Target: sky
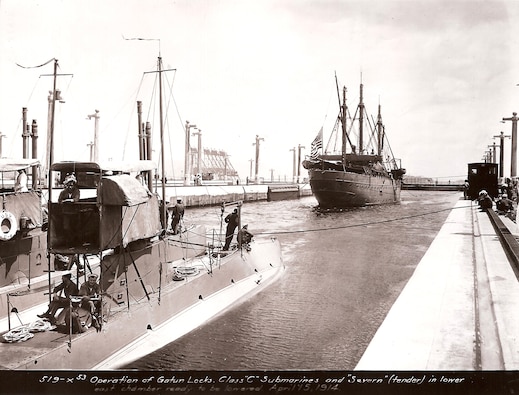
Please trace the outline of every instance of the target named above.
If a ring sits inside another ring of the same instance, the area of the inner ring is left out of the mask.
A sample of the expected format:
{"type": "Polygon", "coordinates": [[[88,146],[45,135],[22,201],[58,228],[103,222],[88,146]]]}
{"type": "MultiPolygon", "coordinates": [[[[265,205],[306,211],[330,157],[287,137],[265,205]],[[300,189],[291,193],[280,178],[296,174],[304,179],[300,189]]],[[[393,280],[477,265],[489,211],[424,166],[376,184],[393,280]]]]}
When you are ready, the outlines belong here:
{"type": "MultiPolygon", "coordinates": [[[[364,100],[367,112],[375,118],[379,102],[391,149],[409,175],[436,178],[441,181],[465,177],[468,163],[482,161],[485,152],[494,142],[499,146],[498,134],[512,135],[512,122],[500,122],[519,110],[519,1],[415,0],[352,1],[348,0],[91,0],[0,0],[0,128],[3,157],[21,157],[22,107],[28,108],[28,121],[36,120],[39,126],[39,157],[44,161],[48,116],[48,95],[52,88],[53,58],[59,61],[57,85],[65,102],[55,104],[54,160],[89,160],[95,122],[87,116],[99,111],[99,151],[101,160],[130,160],[138,158],[138,127],[136,101],[143,101],[143,121],[151,121],[154,135],[154,161],[158,161],[159,123],[152,96],[156,73],[143,74],[156,70],[159,55],[163,61],[165,86],[165,134],[168,177],[183,178],[184,167],[185,124],[187,120],[201,130],[203,147],[227,151],[230,161],[242,179],[249,175],[256,148],[256,136],[260,136],[259,177],[292,180],[294,153],[290,150],[302,145],[302,155],[310,154],[310,144],[322,126],[326,143],[338,113],[336,82],[347,87],[349,108],[357,106],[361,79],[364,86],[364,100]]],[[[511,138],[505,139],[505,176],[510,174],[511,138]]],[[[196,147],[196,137],[191,137],[191,146],[196,147]]]]}

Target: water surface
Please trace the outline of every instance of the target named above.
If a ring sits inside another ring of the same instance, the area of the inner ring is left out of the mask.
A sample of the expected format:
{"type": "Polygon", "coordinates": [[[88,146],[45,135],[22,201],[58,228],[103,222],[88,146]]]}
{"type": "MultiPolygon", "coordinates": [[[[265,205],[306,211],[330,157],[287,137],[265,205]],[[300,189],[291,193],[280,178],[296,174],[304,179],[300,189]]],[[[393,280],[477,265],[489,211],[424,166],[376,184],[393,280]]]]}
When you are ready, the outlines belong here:
{"type": "MultiPolygon", "coordinates": [[[[291,201],[246,203],[242,209],[242,220],[257,237],[274,234],[280,239],[286,269],[282,277],[262,292],[212,320],[206,325],[126,367],[131,369],[152,370],[353,370],[378,328],[442,225],[454,204],[462,196],[457,192],[402,191],[402,204],[321,213],[315,209],[316,202],[313,196],[291,201]]],[[[209,226],[219,228],[220,207],[186,209],[186,220],[204,222],[209,226]]]]}

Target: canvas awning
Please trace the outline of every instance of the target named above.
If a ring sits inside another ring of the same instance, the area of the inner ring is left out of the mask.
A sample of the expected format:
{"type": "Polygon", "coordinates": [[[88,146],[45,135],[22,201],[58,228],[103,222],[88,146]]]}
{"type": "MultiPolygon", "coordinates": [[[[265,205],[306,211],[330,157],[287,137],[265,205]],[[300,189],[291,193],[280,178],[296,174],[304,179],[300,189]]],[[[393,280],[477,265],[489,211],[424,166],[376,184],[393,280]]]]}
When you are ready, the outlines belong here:
{"type": "Polygon", "coordinates": [[[109,161],[103,162],[99,165],[103,171],[114,171],[126,173],[135,172],[140,172],[153,170],[157,167],[155,163],[149,160],[140,160],[136,161],[126,162],[109,161]]]}
{"type": "Polygon", "coordinates": [[[140,183],[136,178],[123,174],[122,175],[106,176],[102,178],[101,191],[101,204],[106,205],[133,206],[147,202],[150,198],[150,194],[147,188],[140,183]]]}
{"type": "Polygon", "coordinates": [[[15,158],[0,158],[0,172],[6,172],[15,171],[28,168],[34,166],[39,166],[40,164],[38,159],[19,158],[13,159],[15,158]]]}

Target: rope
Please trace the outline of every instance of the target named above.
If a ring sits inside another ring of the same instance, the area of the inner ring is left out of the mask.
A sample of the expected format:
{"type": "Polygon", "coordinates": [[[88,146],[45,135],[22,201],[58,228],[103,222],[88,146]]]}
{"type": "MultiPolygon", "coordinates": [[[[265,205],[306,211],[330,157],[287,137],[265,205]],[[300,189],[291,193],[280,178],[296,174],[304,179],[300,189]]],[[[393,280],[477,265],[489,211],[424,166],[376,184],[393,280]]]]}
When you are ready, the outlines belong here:
{"type": "Polygon", "coordinates": [[[28,323],[28,328],[31,333],[47,331],[56,328],[48,321],[39,319],[35,321],[29,324],[28,323]]]}
{"type": "Polygon", "coordinates": [[[22,326],[17,328],[16,328],[9,331],[3,335],[4,340],[9,343],[23,342],[28,340],[34,336],[29,330],[28,326],[22,326]]]}
{"type": "Polygon", "coordinates": [[[56,59],[54,58],[53,58],[48,61],[40,65],[34,66],[24,66],[17,63],[15,64],[18,66],[22,68],[28,69],[33,68],[37,68],[42,67],[50,63],[56,59]]]}
{"type": "Polygon", "coordinates": [[[293,234],[309,232],[314,232],[334,230],[361,227],[378,224],[394,222],[407,219],[425,216],[428,215],[435,214],[446,211],[451,211],[454,209],[465,209],[468,207],[455,207],[453,208],[447,208],[430,212],[413,215],[406,216],[378,221],[369,222],[350,225],[321,228],[308,229],[291,231],[282,231],[264,232],[256,233],[256,235],[266,235],[289,234],[293,234]]]}

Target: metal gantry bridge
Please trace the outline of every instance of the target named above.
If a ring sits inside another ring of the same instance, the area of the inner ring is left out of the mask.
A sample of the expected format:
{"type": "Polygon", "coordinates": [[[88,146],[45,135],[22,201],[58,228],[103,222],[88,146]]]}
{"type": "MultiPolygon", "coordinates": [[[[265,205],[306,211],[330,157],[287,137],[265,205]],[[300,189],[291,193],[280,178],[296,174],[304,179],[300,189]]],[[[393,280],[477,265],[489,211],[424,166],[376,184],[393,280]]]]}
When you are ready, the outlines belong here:
{"type": "Polygon", "coordinates": [[[192,169],[194,170],[193,174],[201,175],[203,180],[224,180],[230,178],[234,178],[238,177],[238,173],[234,168],[229,159],[229,155],[223,150],[211,149],[203,149],[202,157],[198,158],[199,152],[197,148],[191,148],[191,153],[192,169]]]}

